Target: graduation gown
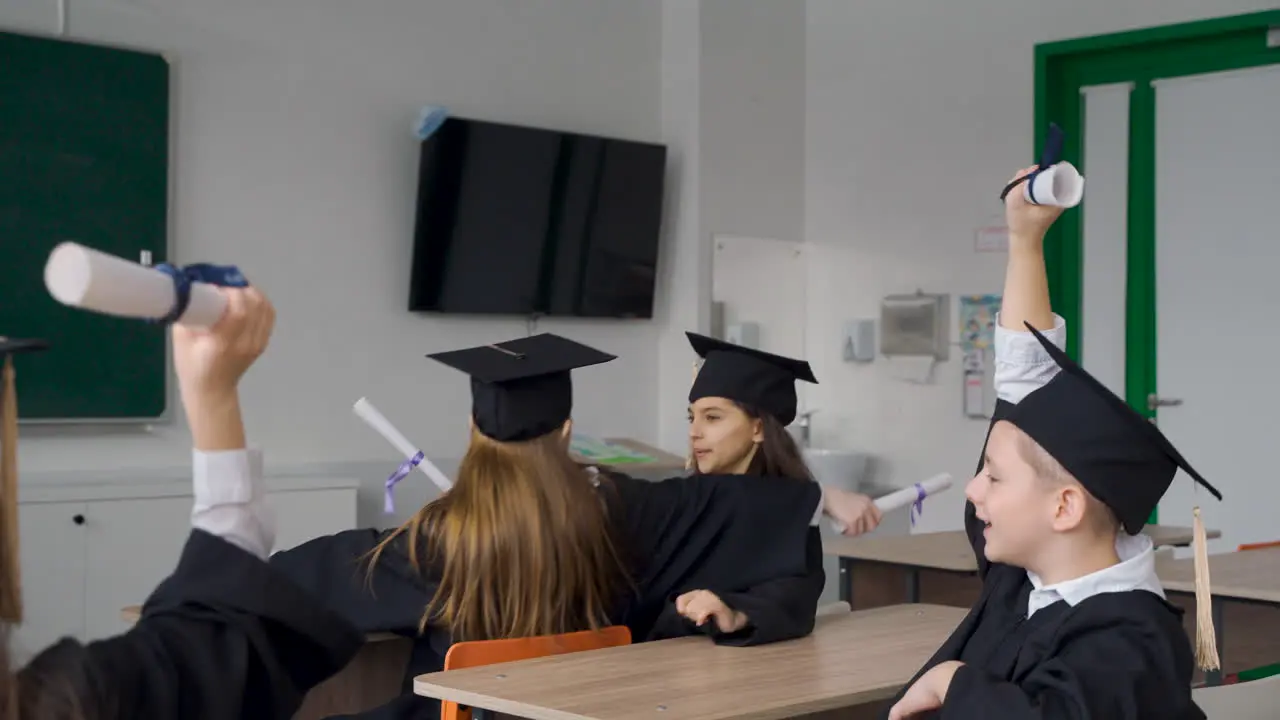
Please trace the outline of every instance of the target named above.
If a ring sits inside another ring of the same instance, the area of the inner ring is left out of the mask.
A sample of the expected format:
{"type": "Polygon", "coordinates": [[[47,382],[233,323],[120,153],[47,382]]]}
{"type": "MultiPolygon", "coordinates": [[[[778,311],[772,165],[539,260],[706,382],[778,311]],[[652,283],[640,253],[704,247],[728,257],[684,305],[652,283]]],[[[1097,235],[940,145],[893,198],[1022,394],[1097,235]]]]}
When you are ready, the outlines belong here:
{"type": "MultiPolygon", "coordinates": [[[[966,664],[954,674],[942,708],[932,715],[940,720],[961,720],[997,718],[1012,720],[1202,720],[1205,716],[1191,700],[1190,683],[1194,667],[1193,651],[1181,623],[1181,610],[1155,594],[1142,590],[1096,594],[1071,607],[1061,600],[1027,617],[1028,598],[1033,587],[1024,569],[987,561],[984,551],[983,523],[977,519],[974,505],[966,503],[965,526],[984,581],[980,599],[946,642],[895,698],[895,703],[921,675],[942,662],[959,661],[966,664]]],[[[993,426],[1013,405],[999,401],[992,422],[993,426]]]]}
{"type": "MultiPolygon", "coordinates": [[[[612,621],[629,626],[635,642],[694,631],[687,627],[672,631],[673,598],[695,588],[710,590],[752,617],[753,627],[720,639],[733,644],[768,642],[811,630],[821,583],[809,602],[803,595],[784,595],[787,580],[814,587],[813,562],[821,569],[821,543],[809,526],[822,494],[816,483],[751,476],[709,475],[673,478],[658,483],[604,472],[598,489],[637,591],[619,601],[612,621]]],[[[365,632],[389,632],[416,639],[401,686],[402,695],[384,707],[358,716],[370,720],[403,720],[439,717],[439,703],[412,695],[412,679],[418,675],[441,670],[451,641],[445,631],[430,627],[419,637],[418,625],[439,584],[430,571],[423,576],[409,564],[403,536],[385,552],[371,573],[363,559],[388,532],[370,529],[349,531],[313,540],[272,556],[272,564],[321,597],[365,632]]]]}
{"type": "Polygon", "coordinates": [[[66,638],[42,652],[20,671],[21,718],[192,720],[228,720],[246,718],[290,718],[297,709],[307,691],[345,666],[361,647],[363,639],[354,627],[258,558],[216,536],[193,529],[174,573],[161,583],[145,603],[140,620],[126,634],[85,644],[66,638]]]}

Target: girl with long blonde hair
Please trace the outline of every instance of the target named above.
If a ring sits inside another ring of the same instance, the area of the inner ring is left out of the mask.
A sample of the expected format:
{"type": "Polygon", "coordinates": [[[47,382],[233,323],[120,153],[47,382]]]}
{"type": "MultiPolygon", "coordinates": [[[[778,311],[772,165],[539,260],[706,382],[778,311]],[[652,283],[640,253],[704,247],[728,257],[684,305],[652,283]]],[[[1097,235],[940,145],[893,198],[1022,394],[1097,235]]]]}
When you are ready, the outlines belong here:
{"type": "Polygon", "coordinates": [[[272,563],[331,601],[331,606],[368,632],[385,631],[416,638],[400,697],[369,715],[381,718],[431,717],[437,704],[411,694],[411,678],[442,668],[444,655],[453,642],[553,634],[626,623],[634,640],[645,640],[674,595],[698,587],[743,587],[806,571],[806,535],[822,495],[813,483],[779,483],[773,478],[741,478],[711,475],[654,482],[594,472],[575,463],[569,455],[572,400],[571,370],[610,361],[614,357],[555,335],[542,335],[430,356],[472,376],[471,439],[452,488],[393,531],[357,530],[320,538],[274,556],[272,563]]]}

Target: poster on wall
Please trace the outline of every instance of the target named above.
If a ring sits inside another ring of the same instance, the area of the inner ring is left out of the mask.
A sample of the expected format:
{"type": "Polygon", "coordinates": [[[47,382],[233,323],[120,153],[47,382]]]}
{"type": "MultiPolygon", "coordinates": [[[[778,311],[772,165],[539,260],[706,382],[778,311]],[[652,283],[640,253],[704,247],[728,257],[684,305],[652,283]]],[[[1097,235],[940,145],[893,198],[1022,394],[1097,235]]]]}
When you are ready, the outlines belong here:
{"type": "Polygon", "coordinates": [[[966,356],[991,349],[993,344],[996,316],[1000,308],[1001,296],[993,294],[960,296],[959,310],[960,340],[963,352],[966,356]]]}

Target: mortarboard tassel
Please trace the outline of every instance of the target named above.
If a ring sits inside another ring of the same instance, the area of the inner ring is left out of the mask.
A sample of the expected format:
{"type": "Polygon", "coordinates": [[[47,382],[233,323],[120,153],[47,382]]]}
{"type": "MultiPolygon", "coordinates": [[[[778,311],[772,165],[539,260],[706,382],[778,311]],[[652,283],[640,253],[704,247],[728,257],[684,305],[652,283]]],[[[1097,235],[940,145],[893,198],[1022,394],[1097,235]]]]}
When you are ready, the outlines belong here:
{"type": "Polygon", "coordinates": [[[1196,632],[1195,653],[1197,666],[1204,671],[1220,669],[1215,628],[1213,622],[1212,601],[1207,550],[1207,538],[1199,506],[1194,508],[1193,535],[1194,569],[1194,579],[1196,602],[1196,632]]]}
{"type": "MultiPolygon", "coordinates": [[[[695,463],[694,453],[692,447],[692,442],[691,440],[687,452],[685,466],[686,471],[692,471],[695,463]]],[[[691,388],[697,378],[699,366],[697,361],[695,360],[692,365],[692,373],[691,388]]]]}
{"type": "Polygon", "coordinates": [[[17,505],[17,444],[18,428],[16,384],[12,355],[6,355],[3,367],[3,385],[0,389],[0,499],[0,511],[4,525],[0,530],[4,535],[0,551],[0,621],[11,624],[21,624],[23,613],[20,574],[17,505]]]}

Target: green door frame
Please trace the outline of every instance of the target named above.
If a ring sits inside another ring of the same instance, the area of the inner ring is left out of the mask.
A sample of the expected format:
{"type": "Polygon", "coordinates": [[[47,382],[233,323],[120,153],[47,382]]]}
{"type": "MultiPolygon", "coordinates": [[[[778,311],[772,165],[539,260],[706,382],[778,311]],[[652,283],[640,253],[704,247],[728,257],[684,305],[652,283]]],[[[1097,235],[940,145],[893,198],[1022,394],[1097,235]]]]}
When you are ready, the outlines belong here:
{"type": "MultiPolygon", "coordinates": [[[[1066,133],[1063,156],[1088,175],[1083,163],[1084,133],[1081,88],[1130,81],[1129,186],[1127,205],[1126,364],[1125,392],[1127,403],[1148,417],[1155,417],[1146,400],[1156,389],[1155,166],[1155,93],[1152,80],[1247,68],[1280,63],[1280,47],[1267,47],[1268,31],[1280,27],[1280,9],[1041,44],[1035,47],[1035,155],[1043,145],[1050,121],[1059,124],[1066,133]]],[[[1053,307],[1071,327],[1082,328],[1082,214],[1065,213],[1046,237],[1047,271],[1053,307]]],[[[1068,333],[1067,350],[1071,358],[1080,359],[1080,331],[1068,333]]]]}

